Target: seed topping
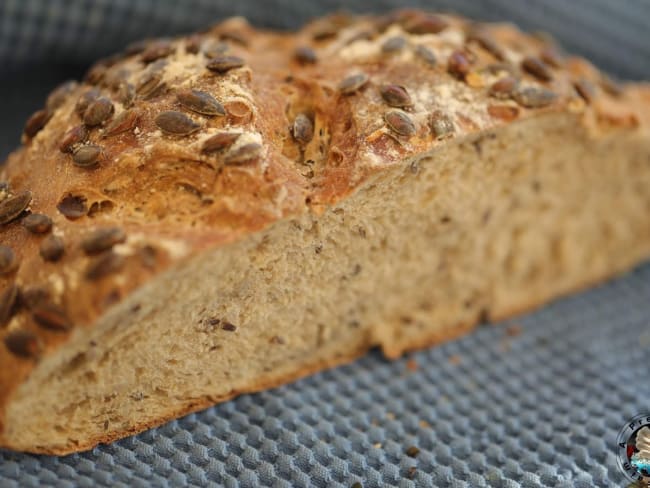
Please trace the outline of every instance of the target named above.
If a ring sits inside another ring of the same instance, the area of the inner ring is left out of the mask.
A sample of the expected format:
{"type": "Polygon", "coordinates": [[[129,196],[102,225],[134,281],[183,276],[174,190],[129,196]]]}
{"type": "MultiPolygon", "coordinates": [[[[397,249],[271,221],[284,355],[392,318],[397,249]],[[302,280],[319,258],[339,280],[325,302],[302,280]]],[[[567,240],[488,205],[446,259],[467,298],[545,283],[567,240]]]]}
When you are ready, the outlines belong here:
{"type": "Polygon", "coordinates": [[[400,51],[405,47],[407,43],[405,38],[401,36],[396,36],[389,38],[382,44],[381,48],[383,52],[388,53],[392,53],[400,51]]]}
{"type": "Polygon", "coordinates": [[[100,125],[111,117],[114,111],[113,103],[107,97],[99,97],[89,104],[84,113],[83,120],[85,125],[93,127],[100,125]]]}
{"type": "Polygon", "coordinates": [[[386,123],[391,130],[400,135],[407,136],[413,136],[416,132],[416,128],[413,122],[407,114],[400,110],[389,110],[384,117],[386,123]]]}
{"type": "Polygon", "coordinates": [[[369,81],[369,77],[364,73],[358,73],[345,78],[339,83],[338,88],[341,93],[345,95],[352,94],[359,90],[369,81]]]}
{"type": "Polygon", "coordinates": [[[431,114],[430,121],[430,126],[433,133],[437,139],[441,139],[446,137],[450,135],[455,131],[453,122],[449,116],[440,110],[436,110],[431,114]]]}
{"type": "Polygon", "coordinates": [[[412,106],[412,100],[406,89],[402,86],[394,84],[386,84],[381,86],[380,93],[385,102],[390,106],[400,108],[412,106]]]}
{"type": "Polygon", "coordinates": [[[83,125],[78,125],[67,131],[63,137],[59,146],[60,151],[66,153],[71,152],[80,144],[86,141],[88,137],[88,129],[83,125]]]}
{"type": "Polygon", "coordinates": [[[206,92],[192,89],[182,89],[177,92],[177,99],[182,106],[190,110],[203,115],[216,115],[223,116],[227,114],[222,104],[217,101],[212,95],[206,92]]]}
{"type": "Polygon", "coordinates": [[[212,136],[204,141],[202,148],[202,152],[206,154],[213,153],[224,149],[231,146],[239,137],[242,133],[230,132],[221,132],[212,136]]]}
{"type": "Polygon", "coordinates": [[[94,144],[79,146],[73,153],[73,161],[76,166],[83,168],[93,168],[98,164],[102,151],[102,147],[94,144]]]}
{"type": "Polygon", "coordinates": [[[137,124],[139,116],[139,112],[135,109],[130,109],[122,112],[109,124],[107,126],[103,134],[104,137],[111,137],[132,130],[137,124]]]}
{"type": "Polygon", "coordinates": [[[188,135],[199,130],[201,126],[184,113],[176,111],[166,111],[159,114],[155,119],[156,125],[164,132],[171,135],[176,135],[183,136],[188,135]]]}
{"type": "Polygon", "coordinates": [[[62,215],[69,219],[76,219],[86,215],[88,210],[85,197],[78,195],[74,195],[69,193],[61,199],[57,205],[57,208],[62,215]]]}
{"type": "Polygon", "coordinates": [[[126,234],[120,227],[111,227],[99,229],[91,233],[84,238],[81,243],[81,247],[87,255],[94,255],[109,250],[115,245],[126,241],[126,234]]]}
{"type": "Polygon", "coordinates": [[[172,43],[166,40],[159,40],[153,42],[148,46],[144,50],[141,55],[141,60],[145,63],[150,63],[157,60],[168,56],[173,53],[175,49],[172,43]]]}
{"type": "Polygon", "coordinates": [[[314,126],[310,118],[305,114],[298,114],[294,120],[292,128],[292,132],[294,139],[298,142],[302,144],[307,144],[312,140],[314,133],[314,126]]]}
{"type": "Polygon", "coordinates": [[[553,103],[557,99],[557,95],[553,92],[545,88],[537,87],[527,87],[516,90],[513,95],[515,101],[524,107],[529,108],[538,108],[547,106],[553,103]]]}
{"type": "Polygon", "coordinates": [[[317,56],[314,50],[307,46],[301,46],[296,49],[294,53],[294,57],[299,63],[304,64],[315,64],[317,61],[317,56]]]}
{"type": "Polygon", "coordinates": [[[51,229],[53,224],[51,218],[46,215],[38,213],[32,213],[24,218],[22,221],[23,226],[30,232],[36,234],[41,234],[48,233],[51,229]]]}
{"type": "Polygon", "coordinates": [[[29,191],[24,191],[11,197],[6,198],[0,202],[0,225],[8,224],[19,216],[30,205],[32,198],[32,193],[29,191]]]}
{"type": "Polygon", "coordinates": [[[534,76],[538,79],[542,81],[550,81],[553,79],[553,75],[548,65],[538,58],[534,57],[525,57],[522,62],[522,67],[525,71],[534,76]]]}
{"type": "Polygon", "coordinates": [[[454,76],[460,79],[464,79],[466,75],[470,72],[471,68],[471,64],[467,56],[464,52],[458,50],[453,52],[450,56],[448,60],[448,72],[454,76]]]}
{"type": "Polygon", "coordinates": [[[436,56],[432,50],[426,46],[422,45],[417,45],[415,48],[415,53],[418,57],[431,66],[435,66],[437,64],[437,60],[436,56]]]}
{"type": "Polygon", "coordinates": [[[12,318],[17,300],[19,289],[16,284],[12,283],[0,294],[0,328],[5,326],[10,320],[12,318]]]}
{"type": "Polygon", "coordinates": [[[25,135],[31,138],[35,136],[46,124],[51,116],[50,112],[44,109],[39,110],[30,116],[25,125],[24,130],[25,135]]]}
{"type": "Polygon", "coordinates": [[[38,338],[34,333],[24,330],[15,330],[10,332],[5,336],[4,341],[5,345],[10,352],[22,358],[33,358],[37,357],[42,349],[41,341],[38,338]]]}
{"type": "Polygon", "coordinates": [[[245,61],[241,58],[237,56],[225,55],[220,55],[212,58],[206,65],[208,69],[214,72],[223,74],[233,69],[240,68],[245,65],[245,61]]]}
{"type": "Polygon", "coordinates": [[[240,165],[251,162],[261,157],[262,147],[259,143],[248,143],[232,151],[225,156],[224,163],[227,165],[240,165]]]}
{"type": "Polygon", "coordinates": [[[8,275],[14,272],[18,267],[18,260],[13,250],[9,247],[5,245],[0,245],[0,276],[8,275]]]}
{"type": "Polygon", "coordinates": [[[43,259],[50,262],[55,262],[61,259],[64,253],[64,244],[63,239],[55,235],[51,234],[44,239],[41,243],[40,248],[40,254],[43,259]]]}
{"type": "Polygon", "coordinates": [[[95,100],[101,96],[99,90],[96,88],[92,88],[81,95],[77,101],[75,106],[75,110],[79,115],[83,117],[88,106],[95,100]]]}
{"type": "Polygon", "coordinates": [[[85,272],[86,279],[93,281],[99,280],[122,269],[125,263],[125,258],[111,251],[107,251],[93,259],[89,264],[85,272]]]}
{"type": "Polygon", "coordinates": [[[42,303],[32,311],[32,316],[35,322],[41,327],[49,330],[61,332],[67,331],[72,328],[72,324],[64,309],[60,306],[52,303],[42,303]]]}
{"type": "Polygon", "coordinates": [[[596,88],[594,84],[588,80],[583,78],[578,80],[574,82],[574,86],[578,94],[588,103],[592,102],[596,94],[596,88]]]}

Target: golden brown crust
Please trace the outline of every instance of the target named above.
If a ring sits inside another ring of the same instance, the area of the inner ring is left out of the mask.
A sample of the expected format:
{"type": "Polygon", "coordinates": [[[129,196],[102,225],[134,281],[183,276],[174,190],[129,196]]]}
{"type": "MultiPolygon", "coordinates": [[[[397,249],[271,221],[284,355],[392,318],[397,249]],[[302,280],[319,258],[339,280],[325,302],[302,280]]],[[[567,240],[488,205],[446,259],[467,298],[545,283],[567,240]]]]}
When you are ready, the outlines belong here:
{"type": "MultiPolygon", "coordinates": [[[[70,332],[40,325],[33,317],[40,304],[57,304],[73,327],[89,327],[111,306],[158,273],[201,250],[237,240],[280,219],[309,211],[317,213],[348,195],[369,176],[454,139],[549,111],[569,111],[582,114],[583,123],[594,132],[650,128],[650,89],[640,86],[623,89],[614,85],[585,60],[557,55],[556,47],[507,25],[481,26],[453,16],[431,16],[418,11],[403,11],[379,18],[336,16],[316,21],[293,35],[255,30],[240,18],[227,21],[202,34],[144,45],[94,65],[82,84],[66,84],[49,96],[45,110],[29,120],[24,137],[25,145],[10,156],[0,175],[9,188],[0,187],[0,205],[27,189],[33,193],[28,211],[48,215],[54,222],[52,233],[64,241],[64,255],[51,260],[41,246],[47,235],[31,233],[17,217],[0,225],[1,244],[12,248],[19,262],[17,271],[0,276],[0,292],[15,283],[21,291],[10,322],[0,328],[1,339],[18,330],[28,330],[39,336],[45,355],[65,343],[70,332]],[[128,237],[95,256],[83,250],[82,242],[93,229],[119,226],[128,237]],[[387,85],[403,86],[409,98],[387,98],[381,89],[387,85]],[[204,144],[221,132],[235,133],[220,150],[204,144]],[[509,76],[516,82],[510,89],[492,90],[493,84],[509,76]],[[398,118],[386,117],[388,110],[398,110],[398,118]]],[[[36,359],[21,358],[0,344],[0,415],[12,391],[27,377],[36,359]]],[[[187,408],[190,412],[215,402],[213,398],[187,408]]],[[[275,385],[291,378],[272,380],[275,385]]]]}

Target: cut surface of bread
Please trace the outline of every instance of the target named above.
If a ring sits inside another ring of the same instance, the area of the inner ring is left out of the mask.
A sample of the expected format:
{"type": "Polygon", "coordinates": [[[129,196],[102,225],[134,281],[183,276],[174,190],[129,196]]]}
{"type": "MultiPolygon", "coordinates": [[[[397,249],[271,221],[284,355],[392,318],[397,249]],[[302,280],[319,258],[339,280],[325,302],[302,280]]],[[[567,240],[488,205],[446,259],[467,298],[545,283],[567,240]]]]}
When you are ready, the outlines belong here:
{"type": "MultiPolygon", "coordinates": [[[[283,100],[270,83],[287,75],[260,54],[265,48],[269,59],[291,55],[323,27],[318,23],[291,38],[235,25],[249,35],[252,101],[234,85],[248,82],[216,80],[216,86],[232,83],[220,94],[230,121],[200,120],[207,132],[214,126],[245,132],[245,140],[220,159],[204,159],[199,148],[206,136],[180,140],[161,131],[141,143],[137,138],[168,105],[172,95],[136,102],[141,123],[116,142],[98,135],[106,157],[90,176],[67,162],[69,155],[48,156],[52,178],[47,188],[23,173],[51,141],[57,145],[76,117],[72,101],[22,151],[13,156],[4,172],[14,194],[33,188],[32,212],[52,213],[55,235],[66,243],[61,260],[43,260],[42,243],[12,219],[2,239],[22,256],[21,266],[5,282],[20,288],[3,331],[6,346],[0,353],[0,445],[30,452],[64,454],[114,440],[243,393],[267,388],[353,359],[378,346],[390,358],[464,334],[479,323],[512,316],[625,271],[650,256],[650,88],[631,85],[616,95],[584,93],[583,76],[598,74],[581,60],[569,61],[546,81],[541,68],[527,68],[523,50],[541,50],[536,41],[508,27],[493,27],[492,35],[504,45],[491,46],[485,39],[471,43],[472,68],[458,79],[454,52],[473,39],[464,20],[411,12],[389,22],[363,18],[338,26],[334,39],[313,43],[340,56],[316,73],[290,69],[301,96],[283,100]],[[386,40],[403,35],[411,49],[428,44],[439,59],[432,73],[424,66],[400,80],[415,99],[394,117],[381,101],[403,100],[404,95],[382,96],[382,83],[419,60],[384,57],[386,40]],[[519,83],[555,89],[558,99],[543,107],[526,107],[520,92],[505,100],[487,92],[516,67],[519,83]],[[328,87],[352,71],[341,66],[354,61],[357,72],[372,72],[363,93],[328,87]],[[88,232],[111,225],[127,230],[107,246],[97,253],[88,242],[88,232]],[[9,342],[16,331],[38,331],[34,355],[9,342]],[[84,215],[71,220],[66,205],[76,208],[75,191],[83,192],[88,204],[84,215]],[[243,165],[227,160],[245,146],[257,155],[243,165]],[[373,39],[349,39],[366,24],[379,25],[373,39]],[[494,64],[510,63],[501,75],[486,74],[482,56],[494,64]],[[449,24],[439,32],[419,32],[413,23],[432,29],[433,18],[449,24]],[[37,284],[47,283],[48,298],[34,297],[37,284]],[[238,121],[248,104],[252,104],[253,120],[238,121]],[[147,191],[147,200],[118,188],[147,191]],[[307,114],[308,128],[295,114],[307,114]]],[[[179,50],[168,63],[166,76],[175,69],[194,70],[179,50]]],[[[179,118],[174,127],[189,130],[179,118]]]]}

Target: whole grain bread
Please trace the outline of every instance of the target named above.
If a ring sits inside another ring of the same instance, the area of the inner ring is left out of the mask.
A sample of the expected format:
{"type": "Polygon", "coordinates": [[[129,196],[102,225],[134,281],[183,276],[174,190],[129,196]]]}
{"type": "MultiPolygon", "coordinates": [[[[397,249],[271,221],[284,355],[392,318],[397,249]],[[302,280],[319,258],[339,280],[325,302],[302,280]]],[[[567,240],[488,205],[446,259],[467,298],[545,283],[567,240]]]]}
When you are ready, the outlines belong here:
{"type": "Polygon", "coordinates": [[[355,358],[377,345],[391,358],[465,333],[481,322],[513,315],[626,270],[650,256],[650,86],[615,83],[586,61],[566,54],[549,37],[525,35],[511,25],[484,25],[456,17],[406,10],[379,17],[329,16],[293,34],[256,30],[239,17],[183,38],[147,40],[93,66],[82,82],[68,82],[57,88],[25,126],[23,146],[10,156],[0,175],[0,446],[31,452],[65,454],[114,440],[242,393],[270,387],[355,358]]]}

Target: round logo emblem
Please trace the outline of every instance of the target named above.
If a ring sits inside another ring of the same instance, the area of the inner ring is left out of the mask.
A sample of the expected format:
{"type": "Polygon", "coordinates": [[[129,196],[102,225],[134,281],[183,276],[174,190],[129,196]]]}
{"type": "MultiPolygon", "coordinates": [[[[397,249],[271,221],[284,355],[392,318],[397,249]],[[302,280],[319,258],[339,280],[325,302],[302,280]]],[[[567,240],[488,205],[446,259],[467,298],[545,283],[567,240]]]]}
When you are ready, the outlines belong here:
{"type": "Polygon", "coordinates": [[[628,478],[645,486],[650,486],[650,413],[638,415],[628,421],[617,437],[617,455],[619,465],[628,478]]]}

